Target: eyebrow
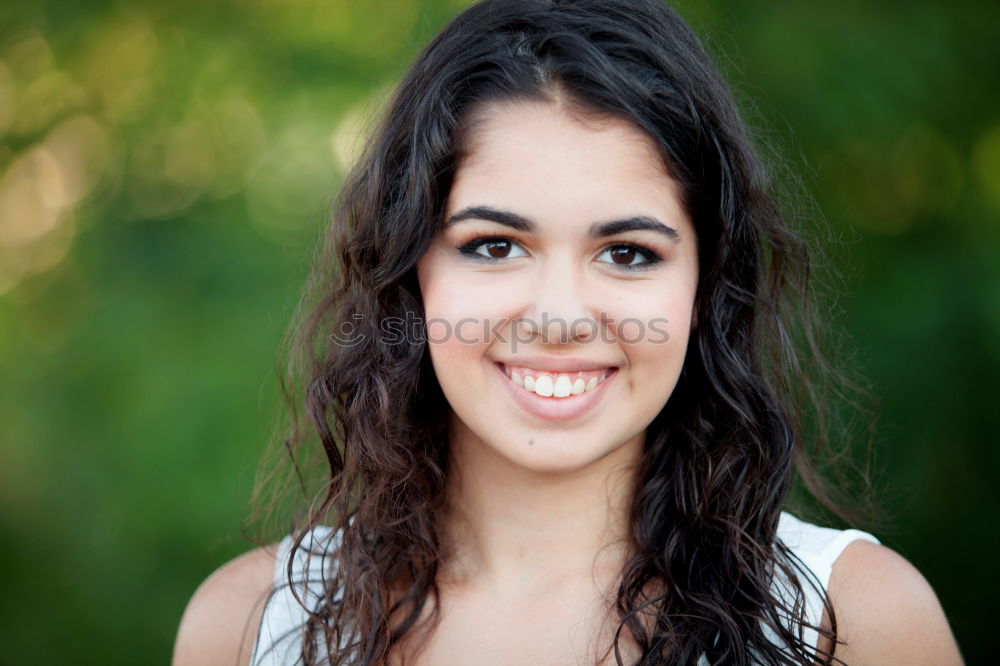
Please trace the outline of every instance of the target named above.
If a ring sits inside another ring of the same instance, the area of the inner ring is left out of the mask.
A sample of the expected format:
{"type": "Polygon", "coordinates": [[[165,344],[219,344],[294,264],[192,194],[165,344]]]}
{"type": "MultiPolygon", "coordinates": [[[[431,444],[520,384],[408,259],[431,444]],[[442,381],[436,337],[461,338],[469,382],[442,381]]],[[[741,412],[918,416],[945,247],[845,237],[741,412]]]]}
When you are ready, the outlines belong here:
{"type": "MultiPolygon", "coordinates": [[[[681,241],[679,233],[673,228],[652,217],[644,215],[615,220],[594,222],[589,228],[588,235],[592,238],[601,238],[629,231],[646,230],[662,233],[676,243],[681,241]]],[[[445,220],[443,227],[447,228],[463,220],[478,219],[492,221],[526,233],[536,233],[539,225],[530,219],[512,212],[499,210],[486,206],[473,206],[464,209],[452,215],[445,220]]]]}

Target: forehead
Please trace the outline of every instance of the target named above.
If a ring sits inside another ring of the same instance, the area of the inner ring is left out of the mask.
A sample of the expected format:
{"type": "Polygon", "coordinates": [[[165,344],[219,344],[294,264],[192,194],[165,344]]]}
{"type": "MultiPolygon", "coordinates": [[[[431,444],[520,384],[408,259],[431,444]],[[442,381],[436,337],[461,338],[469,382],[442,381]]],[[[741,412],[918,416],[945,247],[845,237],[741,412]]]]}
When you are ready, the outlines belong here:
{"type": "Polygon", "coordinates": [[[507,102],[488,106],[478,113],[469,127],[463,157],[456,172],[449,201],[449,209],[469,203],[466,199],[493,198],[479,203],[530,204],[541,214],[547,205],[561,210],[588,211],[588,219],[601,212],[618,215],[625,208],[638,206],[676,209],[678,191],[676,182],[669,174],[656,144],[645,132],[627,120],[613,116],[580,115],[555,102],[507,102]]]}

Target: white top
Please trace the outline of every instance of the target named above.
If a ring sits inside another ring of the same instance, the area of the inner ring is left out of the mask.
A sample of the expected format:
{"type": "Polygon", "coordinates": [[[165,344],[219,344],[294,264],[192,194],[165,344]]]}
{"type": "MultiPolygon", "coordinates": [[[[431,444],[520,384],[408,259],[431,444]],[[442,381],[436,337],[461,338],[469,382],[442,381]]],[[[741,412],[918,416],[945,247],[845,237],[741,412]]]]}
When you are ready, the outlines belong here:
{"type": "MultiPolygon", "coordinates": [[[[287,566],[293,541],[290,535],[279,543],[273,593],[265,607],[251,666],[292,666],[299,663],[301,644],[301,630],[307,615],[287,583],[287,566]]],[[[861,540],[880,543],[872,534],[857,530],[836,530],[807,523],[786,512],[781,512],[777,536],[808,570],[805,575],[826,591],[834,562],[852,541],[861,540]]],[[[293,566],[295,591],[309,607],[314,608],[322,597],[322,570],[331,571],[333,560],[324,556],[337,548],[338,535],[331,535],[331,528],[322,526],[314,529],[296,552],[293,566]]],[[[806,621],[819,627],[823,614],[823,598],[810,582],[800,577],[806,605],[806,621]]],[[[817,630],[804,627],[804,638],[809,645],[816,647],[818,637],[817,630]]],[[[786,579],[775,580],[775,589],[780,593],[790,594],[786,579]]],[[[773,641],[779,643],[778,637],[768,631],[773,641]]],[[[708,663],[703,656],[698,665],[708,663]]]]}

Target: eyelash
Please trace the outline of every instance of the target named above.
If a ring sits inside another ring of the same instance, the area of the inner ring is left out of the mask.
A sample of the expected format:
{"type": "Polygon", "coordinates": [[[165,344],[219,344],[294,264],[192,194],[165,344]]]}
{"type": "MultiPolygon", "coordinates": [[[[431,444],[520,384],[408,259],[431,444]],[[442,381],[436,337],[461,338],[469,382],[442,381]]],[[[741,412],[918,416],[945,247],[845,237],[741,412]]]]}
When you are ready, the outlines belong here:
{"type": "MultiPolygon", "coordinates": [[[[646,270],[653,267],[662,262],[662,259],[657,252],[647,247],[633,243],[620,242],[611,244],[602,249],[601,254],[610,249],[625,247],[635,251],[645,258],[645,263],[633,265],[624,265],[611,262],[603,262],[627,272],[646,270]]],[[[463,244],[456,249],[463,255],[477,261],[492,263],[505,260],[507,257],[490,257],[477,253],[477,249],[491,242],[505,242],[520,245],[513,238],[502,236],[481,236],[463,244]]]]}

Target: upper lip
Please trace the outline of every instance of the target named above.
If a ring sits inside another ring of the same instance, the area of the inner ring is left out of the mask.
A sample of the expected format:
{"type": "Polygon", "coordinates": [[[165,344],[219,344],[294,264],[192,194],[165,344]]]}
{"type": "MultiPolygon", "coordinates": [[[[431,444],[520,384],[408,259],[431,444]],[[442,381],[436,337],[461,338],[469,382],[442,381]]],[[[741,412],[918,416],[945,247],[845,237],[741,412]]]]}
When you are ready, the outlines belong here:
{"type": "Polygon", "coordinates": [[[559,372],[571,372],[591,370],[599,370],[617,367],[613,364],[583,359],[548,357],[540,356],[527,356],[501,361],[504,365],[529,368],[542,371],[559,372]]]}

